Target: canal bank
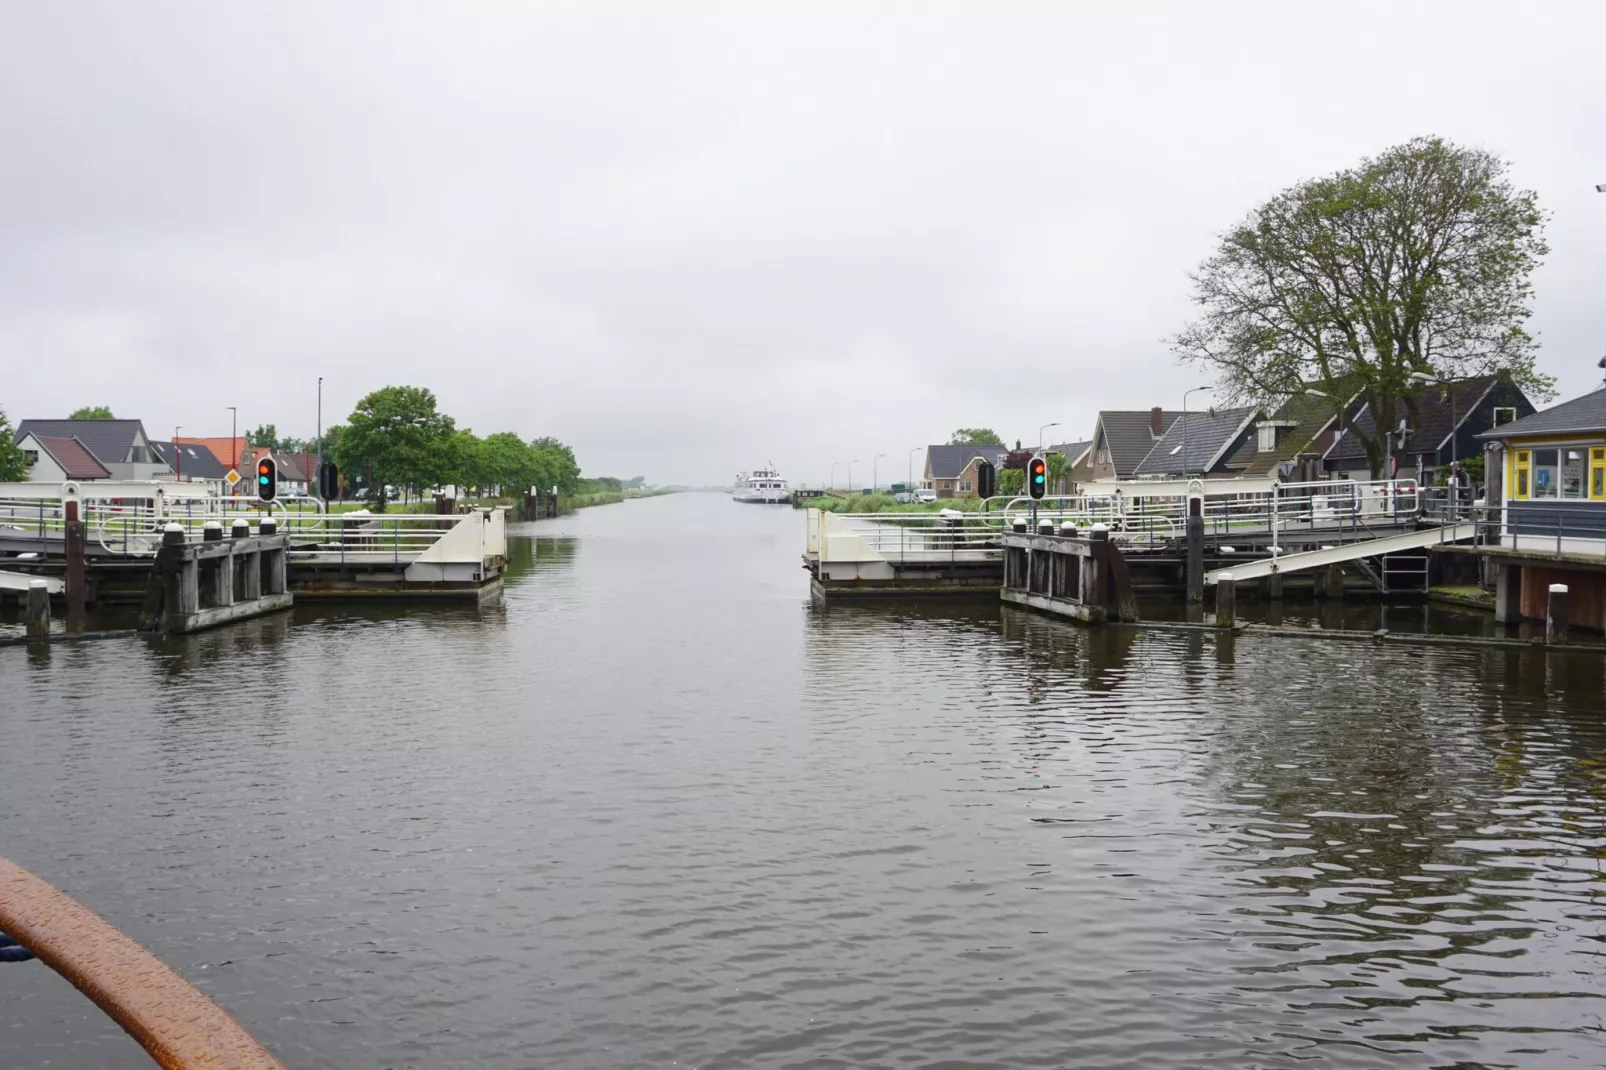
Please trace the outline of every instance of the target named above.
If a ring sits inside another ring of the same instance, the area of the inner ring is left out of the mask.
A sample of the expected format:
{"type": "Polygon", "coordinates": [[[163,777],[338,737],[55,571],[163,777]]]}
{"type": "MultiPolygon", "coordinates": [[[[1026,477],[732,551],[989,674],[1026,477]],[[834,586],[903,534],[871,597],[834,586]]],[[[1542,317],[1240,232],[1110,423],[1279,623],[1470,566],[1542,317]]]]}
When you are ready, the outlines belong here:
{"type": "MultiPolygon", "coordinates": [[[[1206,634],[1081,625],[974,599],[813,605],[798,561],[795,511],[737,506],[727,496],[685,493],[510,528],[504,599],[486,607],[315,605],[186,638],[147,637],[0,653],[7,774],[0,778],[0,851],[117,924],[211,996],[288,1066],[753,1066],[942,1064],[1097,1067],[1590,1065],[1600,1042],[1596,854],[1606,824],[1602,661],[1515,649],[1403,648],[1274,636],[1224,646],[1206,634]]],[[[7,1067],[149,1065],[127,1039],[38,964],[0,964],[7,1067]]],[[[1287,602],[1274,607],[1283,627],[1482,629],[1483,619],[1446,606],[1287,602]]],[[[1274,606],[1243,602],[1244,620],[1269,620],[1274,606]]]]}

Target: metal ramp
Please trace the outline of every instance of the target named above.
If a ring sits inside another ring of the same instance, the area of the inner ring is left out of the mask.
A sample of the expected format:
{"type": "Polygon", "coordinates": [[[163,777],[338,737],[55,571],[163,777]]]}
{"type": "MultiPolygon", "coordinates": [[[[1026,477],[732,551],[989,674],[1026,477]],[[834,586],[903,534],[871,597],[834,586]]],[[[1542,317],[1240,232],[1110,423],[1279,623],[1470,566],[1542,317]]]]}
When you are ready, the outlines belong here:
{"type": "Polygon", "coordinates": [[[1462,522],[1455,524],[1299,553],[1266,558],[1215,570],[1205,574],[1205,584],[1216,584],[1224,573],[1237,581],[1324,567],[1365,558],[1380,557],[1437,545],[1471,540],[1476,534],[1476,523],[1462,522]]]}
{"type": "Polygon", "coordinates": [[[0,571],[0,590],[4,590],[26,592],[34,580],[44,580],[48,592],[52,594],[61,594],[64,589],[64,582],[58,578],[37,576],[12,572],[0,571]]]}

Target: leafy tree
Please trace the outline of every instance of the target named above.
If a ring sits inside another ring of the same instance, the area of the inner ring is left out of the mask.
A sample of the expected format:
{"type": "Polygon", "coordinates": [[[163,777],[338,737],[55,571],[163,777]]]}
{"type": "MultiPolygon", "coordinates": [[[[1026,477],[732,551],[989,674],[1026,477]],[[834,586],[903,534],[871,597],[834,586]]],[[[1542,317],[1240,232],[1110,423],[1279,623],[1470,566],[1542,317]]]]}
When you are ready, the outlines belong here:
{"type": "Polygon", "coordinates": [[[540,437],[530,443],[537,460],[539,479],[536,484],[544,490],[555,485],[562,494],[571,494],[578,488],[580,480],[580,470],[571,448],[552,437],[540,437]]]}
{"type": "Polygon", "coordinates": [[[1535,369],[1536,340],[1524,329],[1532,297],[1531,273],[1548,251],[1536,193],[1513,189],[1505,160],[1486,151],[1463,148],[1438,138],[1418,138],[1328,177],[1303,182],[1266,201],[1227,234],[1194,276],[1194,298],[1204,313],[1173,340],[1184,361],[1206,366],[1218,376],[1218,398],[1264,405],[1311,387],[1334,397],[1334,412],[1355,389],[1377,415],[1375,430],[1354,429],[1375,474],[1386,465],[1386,436],[1402,414],[1417,415],[1422,386],[1413,371],[1449,380],[1500,372],[1533,395],[1550,397],[1554,383],[1535,369]]]}
{"type": "Polygon", "coordinates": [[[4,410],[0,410],[0,482],[18,482],[27,480],[30,472],[31,466],[22,450],[14,441],[15,433],[4,410]]]}
{"type": "Polygon", "coordinates": [[[622,485],[625,490],[634,490],[642,488],[645,484],[646,480],[644,476],[635,476],[625,481],[622,485]]]}
{"type": "Polygon", "coordinates": [[[950,437],[949,444],[960,446],[1003,446],[1003,441],[994,430],[982,428],[962,428],[955,431],[950,437]]]}
{"type": "Polygon", "coordinates": [[[272,452],[281,452],[276,426],[272,424],[264,424],[246,432],[245,437],[248,445],[255,448],[265,448],[272,452]]]}
{"type": "Polygon", "coordinates": [[[999,496],[1016,496],[1023,493],[1025,472],[1018,468],[1008,468],[998,471],[996,489],[999,496]]]}
{"type": "Polygon", "coordinates": [[[70,414],[69,419],[82,420],[108,420],[115,419],[111,409],[107,406],[90,406],[77,409],[70,414]]]}
{"type": "Polygon", "coordinates": [[[425,387],[389,386],[373,392],[360,400],[339,436],[338,464],[345,470],[372,473],[367,496],[376,509],[383,510],[387,504],[386,485],[410,488],[414,491],[446,481],[452,474],[455,421],[438,410],[435,395],[425,387]]]}
{"type": "Polygon", "coordinates": [[[1047,453],[1044,458],[1048,483],[1048,492],[1052,494],[1063,494],[1062,481],[1069,466],[1069,459],[1061,453],[1056,451],[1047,453]]]}

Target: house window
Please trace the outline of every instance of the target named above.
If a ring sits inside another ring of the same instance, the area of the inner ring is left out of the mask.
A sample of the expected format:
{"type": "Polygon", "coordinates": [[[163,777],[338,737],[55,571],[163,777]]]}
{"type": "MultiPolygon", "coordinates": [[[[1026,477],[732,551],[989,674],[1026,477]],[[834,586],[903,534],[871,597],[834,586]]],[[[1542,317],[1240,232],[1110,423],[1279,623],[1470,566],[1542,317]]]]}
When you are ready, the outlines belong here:
{"type": "Polygon", "coordinates": [[[1558,498],[1559,480],[1558,464],[1559,458],[1557,449],[1550,448],[1532,450],[1532,479],[1530,496],[1535,499],[1558,498]]]}
{"type": "Polygon", "coordinates": [[[1513,496],[1518,499],[1529,499],[1531,495],[1531,474],[1532,450],[1518,450],[1514,451],[1513,496]]]}
{"type": "Polygon", "coordinates": [[[972,488],[971,481],[961,480],[958,484],[958,489],[960,493],[970,492],[972,488]]]}
{"type": "Polygon", "coordinates": [[[1594,500],[1606,499],[1606,446],[1592,446],[1590,450],[1590,464],[1589,499],[1594,500]]]}
{"type": "Polygon", "coordinates": [[[1097,459],[1100,464],[1110,464],[1110,454],[1107,447],[1101,446],[1098,451],[1097,459]]]}
{"type": "Polygon", "coordinates": [[[1276,448],[1277,429],[1275,425],[1263,425],[1258,427],[1257,449],[1262,452],[1267,452],[1276,448]]]}
{"type": "Polygon", "coordinates": [[[1581,499],[1585,497],[1586,455],[1583,447],[1563,448],[1559,450],[1561,464],[1560,475],[1560,497],[1567,499],[1581,499]]]}
{"type": "Polygon", "coordinates": [[[39,450],[24,450],[23,454],[26,461],[30,466],[37,463],[39,458],[39,450]]]}

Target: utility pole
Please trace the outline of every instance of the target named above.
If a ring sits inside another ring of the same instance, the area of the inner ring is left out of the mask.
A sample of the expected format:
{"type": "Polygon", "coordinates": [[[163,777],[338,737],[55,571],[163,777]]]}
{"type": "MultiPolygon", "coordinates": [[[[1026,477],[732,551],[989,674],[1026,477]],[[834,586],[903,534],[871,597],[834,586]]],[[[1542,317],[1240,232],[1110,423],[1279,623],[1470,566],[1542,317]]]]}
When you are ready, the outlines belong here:
{"type": "Polygon", "coordinates": [[[321,429],[321,390],[323,377],[319,376],[317,382],[317,432],[316,462],[314,478],[317,482],[317,497],[326,502],[323,491],[322,469],[323,461],[321,429]]]}
{"type": "Polygon", "coordinates": [[[175,462],[175,472],[176,480],[182,482],[182,457],[181,448],[178,442],[179,432],[183,429],[179,426],[175,426],[173,437],[173,446],[175,462]]]}

